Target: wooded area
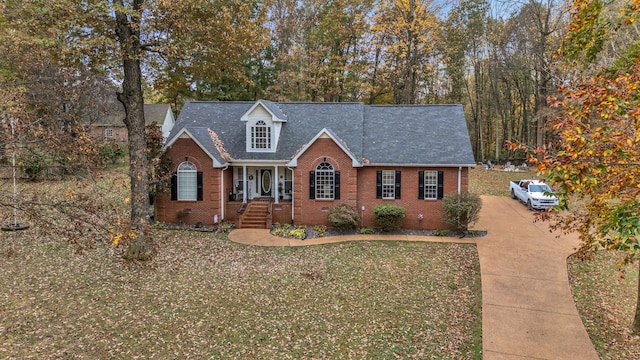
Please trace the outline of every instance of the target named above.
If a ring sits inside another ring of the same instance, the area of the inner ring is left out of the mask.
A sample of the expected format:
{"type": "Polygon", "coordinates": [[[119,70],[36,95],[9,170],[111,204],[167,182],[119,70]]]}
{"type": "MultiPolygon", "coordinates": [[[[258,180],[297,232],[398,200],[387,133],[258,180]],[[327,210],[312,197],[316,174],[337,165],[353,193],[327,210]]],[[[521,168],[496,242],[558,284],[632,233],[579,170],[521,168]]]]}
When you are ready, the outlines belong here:
{"type": "Polygon", "coordinates": [[[127,16],[138,11],[140,39],[139,60],[141,64],[145,99],[149,102],[171,103],[176,112],[186,100],[256,100],[340,102],[357,101],[374,104],[462,103],[465,107],[475,155],[478,161],[504,159],[524,156],[506,152],[504,142],[510,140],[540,146],[545,140],[544,124],[551,115],[546,100],[571,73],[556,66],[556,53],[568,28],[567,9],[563,0],[524,1],[520,2],[476,0],[447,1],[437,0],[345,0],[183,1],[178,4],[158,0],[145,2],[131,1],[75,2],[11,1],[2,3],[2,22],[5,52],[19,57],[2,56],[0,67],[5,74],[46,87],[44,78],[25,75],[23,62],[39,68],[54,67],[96,73],[118,85],[123,81],[123,68],[114,65],[122,41],[116,25],[118,8],[127,16]],[[55,56],[37,55],[47,52],[55,56]]]}

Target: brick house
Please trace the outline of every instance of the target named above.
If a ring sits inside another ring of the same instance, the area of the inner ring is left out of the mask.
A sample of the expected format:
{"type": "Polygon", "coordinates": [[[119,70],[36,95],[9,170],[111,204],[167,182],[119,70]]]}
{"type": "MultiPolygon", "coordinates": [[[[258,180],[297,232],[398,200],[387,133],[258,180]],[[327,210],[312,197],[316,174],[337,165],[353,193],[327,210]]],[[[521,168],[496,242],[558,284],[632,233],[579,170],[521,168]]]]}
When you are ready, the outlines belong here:
{"type": "Polygon", "coordinates": [[[256,102],[189,102],[185,104],[168,138],[165,155],[171,159],[173,171],[171,188],[157,195],[155,201],[156,219],[161,222],[209,225],[221,221],[234,221],[238,227],[270,227],[271,222],[290,223],[298,225],[328,225],[327,214],[329,209],[339,204],[349,204],[362,213],[362,226],[375,226],[372,209],[379,204],[396,204],[407,208],[403,227],[415,229],[447,229],[442,217],[441,197],[447,193],[467,191],[469,169],[475,165],[462,105],[397,105],[375,106],[358,103],[279,103],[261,100],[256,102]]]}
{"type": "MultiPolygon", "coordinates": [[[[95,120],[90,122],[89,127],[89,133],[92,138],[97,140],[112,141],[123,143],[128,142],[128,135],[126,127],[124,123],[125,114],[123,105],[116,100],[112,100],[111,108],[95,120]]],[[[175,121],[171,106],[167,104],[144,104],[145,125],[148,126],[155,122],[161,128],[165,140],[168,136],[175,121]]]]}

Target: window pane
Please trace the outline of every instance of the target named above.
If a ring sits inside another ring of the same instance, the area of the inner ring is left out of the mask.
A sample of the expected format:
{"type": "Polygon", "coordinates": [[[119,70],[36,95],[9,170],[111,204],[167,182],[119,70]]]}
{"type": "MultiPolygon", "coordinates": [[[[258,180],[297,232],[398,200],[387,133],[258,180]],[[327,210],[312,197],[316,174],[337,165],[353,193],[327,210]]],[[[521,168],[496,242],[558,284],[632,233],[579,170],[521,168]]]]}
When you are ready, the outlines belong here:
{"type": "Polygon", "coordinates": [[[383,170],[382,173],[382,199],[395,199],[395,171],[391,170],[383,170]]]}
{"type": "Polygon", "coordinates": [[[425,192],[424,190],[425,199],[437,199],[437,171],[424,171],[424,176],[425,192]]]}
{"type": "Polygon", "coordinates": [[[197,200],[197,175],[196,168],[194,164],[189,162],[182,162],[178,168],[177,179],[177,190],[178,200],[191,200],[193,201],[197,200]]]}
{"type": "Polygon", "coordinates": [[[316,169],[315,175],[316,185],[316,199],[334,199],[334,173],[333,166],[330,164],[325,162],[318,165],[316,169]]]}
{"type": "Polygon", "coordinates": [[[252,127],[251,144],[253,149],[271,149],[271,128],[263,121],[258,121],[255,126],[252,127]]]}

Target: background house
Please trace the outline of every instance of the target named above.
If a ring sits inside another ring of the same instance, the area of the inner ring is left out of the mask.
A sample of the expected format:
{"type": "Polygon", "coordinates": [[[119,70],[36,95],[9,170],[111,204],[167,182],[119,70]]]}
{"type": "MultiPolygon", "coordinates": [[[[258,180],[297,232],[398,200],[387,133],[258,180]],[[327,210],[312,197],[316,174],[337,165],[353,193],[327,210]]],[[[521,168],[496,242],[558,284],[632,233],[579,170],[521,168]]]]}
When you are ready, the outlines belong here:
{"type": "Polygon", "coordinates": [[[261,100],[257,102],[190,102],[185,105],[167,141],[165,155],[171,159],[174,173],[171,188],[156,197],[156,219],[160,221],[210,224],[222,220],[235,221],[239,227],[269,227],[271,221],[308,225],[327,224],[327,210],[339,204],[348,204],[357,208],[363,215],[362,226],[374,226],[372,209],[379,204],[399,204],[407,209],[404,227],[422,229],[443,229],[441,199],[444,193],[466,191],[468,186],[468,169],[475,164],[463,111],[461,105],[414,105],[372,106],[359,103],[278,103],[261,100]]]}
{"type": "MultiPolygon", "coordinates": [[[[126,143],[128,140],[127,130],[123,120],[125,116],[123,105],[114,99],[112,106],[109,110],[104,112],[101,116],[93,120],[89,124],[89,131],[90,135],[93,139],[126,143]]],[[[163,133],[163,137],[167,139],[175,121],[170,105],[166,104],[144,104],[145,124],[147,126],[155,122],[161,127],[163,133]]]]}

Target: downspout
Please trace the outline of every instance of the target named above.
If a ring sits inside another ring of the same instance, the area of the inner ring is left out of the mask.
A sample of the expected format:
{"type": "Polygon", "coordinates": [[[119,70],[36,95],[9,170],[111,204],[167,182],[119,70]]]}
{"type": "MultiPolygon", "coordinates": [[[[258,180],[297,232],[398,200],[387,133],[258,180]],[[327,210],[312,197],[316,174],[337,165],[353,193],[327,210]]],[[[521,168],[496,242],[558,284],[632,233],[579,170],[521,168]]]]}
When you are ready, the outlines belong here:
{"type": "Polygon", "coordinates": [[[295,206],[294,200],[295,202],[295,192],[296,194],[294,187],[295,182],[294,179],[294,169],[290,167],[286,167],[291,171],[292,190],[291,199],[291,215],[292,223],[294,223],[294,216],[295,210],[294,212],[295,207],[294,204],[295,206]]]}
{"type": "Polygon", "coordinates": [[[461,171],[462,167],[460,166],[459,165],[458,172],[458,176],[457,189],[457,193],[460,194],[461,194],[461,171]]]}
{"type": "Polygon", "coordinates": [[[220,222],[222,222],[225,218],[225,201],[226,195],[224,185],[224,171],[228,169],[228,165],[224,165],[226,166],[221,169],[221,182],[220,180],[221,187],[220,191],[221,197],[221,213],[220,222]]]}
{"type": "Polygon", "coordinates": [[[275,200],[275,204],[279,204],[279,176],[278,167],[276,164],[274,167],[274,174],[275,181],[272,180],[272,184],[271,185],[273,189],[273,192],[275,200]]]}

